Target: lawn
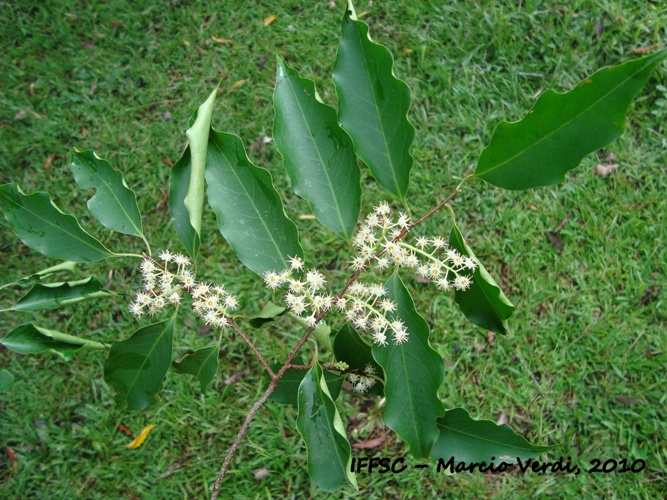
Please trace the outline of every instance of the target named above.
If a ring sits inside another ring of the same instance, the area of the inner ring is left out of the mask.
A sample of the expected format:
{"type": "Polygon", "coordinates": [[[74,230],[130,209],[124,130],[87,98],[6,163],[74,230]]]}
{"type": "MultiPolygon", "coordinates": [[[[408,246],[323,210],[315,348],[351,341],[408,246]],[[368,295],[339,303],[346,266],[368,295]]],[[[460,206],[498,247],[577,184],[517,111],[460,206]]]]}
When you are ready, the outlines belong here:
{"type": "MultiPolygon", "coordinates": [[[[411,498],[435,495],[441,498],[564,496],[618,498],[661,498],[667,491],[667,439],[665,377],[667,361],[667,165],[667,69],[663,63],[630,108],[625,135],[597,155],[591,155],[559,185],[520,192],[504,191],[479,181],[469,183],[453,203],[457,223],[476,254],[516,306],[509,336],[492,336],[467,322],[449,295],[426,286],[408,273],[404,280],[431,329],[431,343],[444,359],[447,375],[440,395],[448,408],[466,407],[472,416],[506,423],[535,444],[556,446],[543,460],[572,457],[582,474],[437,474],[434,469],[408,469],[399,475],[358,474],[360,493],[346,489],[330,497],[411,498]],[[639,473],[587,473],[593,459],[644,460],[648,466],[639,473]],[[618,165],[609,175],[595,174],[597,164],[618,165]]],[[[219,81],[221,88],[213,118],[214,128],[241,136],[252,162],[270,171],[288,214],[297,223],[309,266],[327,269],[333,281],[342,285],[352,253],[345,243],[312,220],[308,203],[294,195],[272,137],[275,54],[280,54],[305,77],[313,78],[324,102],[336,105],[331,77],[344,6],[342,1],[130,2],[21,1],[2,5],[0,101],[0,183],[17,182],[25,192],[49,191],[58,206],[78,216],[83,227],[110,246],[141,253],[140,240],[104,231],[84,209],[89,196],[74,185],[68,165],[72,148],[93,149],[121,170],[137,197],[152,250],[183,251],[170,222],[167,179],[184,146],[188,119],[219,81]]],[[[667,9],[662,2],[558,0],[423,2],[358,0],[356,11],[370,26],[372,38],[393,51],[396,75],[408,83],[414,95],[409,117],[417,131],[412,151],[415,161],[408,198],[412,213],[421,216],[469,174],[498,122],[520,120],[540,93],[550,87],[563,93],[602,66],[622,63],[661,45],[667,25],[667,9]]],[[[20,356],[0,346],[0,366],[14,374],[15,384],[0,397],[0,498],[204,498],[209,496],[223,458],[247,412],[267,384],[247,345],[229,333],[222,345],[219,373],[203,395],[195,379],[169,372],[158,402],[145,411],[127,412],[114,402],[114,390],[103,381],[104,352],[80,353],[69,363],[52,354],[20,356]],[[131,438],[118,430],[122,425],[136,434],[149,423],[157,426],[137,451],[124,448],[131,438]]],[[[297,432],[294,409],[269,402],[257,415],[223,486],[221,498],[326,497],[309,484],[305,448],[297,432]],[[254,478],[265,467],[269,477],[254,478]]],[[[77,267],[74,280],[92,274],[120,295],[42,313],[0,313],[0,337],[24,321],[103,342],[125,339],[139,326],[127,308],[141,281],[134,259],[77,267]]],[[[212,211],[205,214],[199,275],[221,282],[239,296],[244,314],[255,315],[270,298],[259,279],[240,264],[219,233],[212,211]]],[[[405,457],[410,466],[418,464],[398,437],[383,426],[379,399],[348,393],[338,403],[355,456],[405,457]]],[[[8,282],[55,264],[18,242],[4,218],[0,220],[1,276],[8,282]]],[[[271,360],[280,361],[301,335],[288,321],[279,321],[275,327],[251,332],[257,345],[271,360]]],[[[212,344],[215,333],[190,316],[180,320],[174,343],[176,355],[212,344]]],[[[385,197],[364,168],[363,214],[385,197]]],[[[447,236],[451,221],[445,212],[424,223],[422,234],[447,236]]],[[[0,307],[7,308],[27,290],[17,286],[0,289],[0,307]]]]}

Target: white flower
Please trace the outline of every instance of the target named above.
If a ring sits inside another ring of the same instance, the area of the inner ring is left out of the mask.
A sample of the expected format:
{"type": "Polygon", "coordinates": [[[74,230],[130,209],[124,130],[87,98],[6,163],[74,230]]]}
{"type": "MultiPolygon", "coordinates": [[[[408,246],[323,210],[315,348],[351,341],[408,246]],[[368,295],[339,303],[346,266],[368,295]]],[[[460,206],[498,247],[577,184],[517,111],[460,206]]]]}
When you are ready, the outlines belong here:
{"type": "Polygon", "coordinates": [[[295,256],[288,259],[292,270],[302,270],[304,265],[304,264],[303,260],[299,257],[295,256]]]}
{"type": "Polygon", "coordinates": [[[189,258],[184,255],[180,254],[174,254],[172,258],[174,263],[175,263],[180,266],[189,266],[191,263],[189,259],[189,258]]]}
{"type": "Polygon", "coordinates": [[[326,282],[325,278],[323,274],[316,270],[312,270],[307,272],[306,277],[306,281],[313,291],[323,288],[326,282]]]}
{"type": "Polygon", "coordinates": [[[351,264],[352,268],[356,271],[364,268],[366,260],[362,257],[357,256],[359,257],[355,257],[351,264]]]}
{"type": "Polygon", "coordinates": [[[422,249],[429,245],[429,239],[423,236],[419,236],[421,237],[418,237],[416,243],[419,248],[422,249]]]}
{"type": "Polygon", "coordinates": [[[270,272],[267,271],[264,275],[264,280],[267,287],[273,290],[277,288],[281,285],[283,281],[280,276],[280,275],[272,271],[270,272]]]}
{"type": "Polygon", "coordinates": [[[145,259],[141,261],[140,267],[141,271],[144,275],[152,273],[156,270],[156,267],[154,263],[149,259],[145,259]]]}
{"type": "Polygon", "coordinates": [[[391,209],[387,201],[383,201],[379,205],[375,207],[375,212],[380,215],[386,217],[391,214],[391,209]]]}
{"type": "Polygon", "coordinates": [[[159,258],[164,261],[168,263],[169,262],[171,262],[174,257],[174,253],[173,255],[169,250],[165,250],[159,254],[159,258]]]}
{"type": "Polygon", "coordinates": [[[130,311],[134,316],[139,317],[143,315],[143,304],[137,302],[130,305],[130,311]]]}
{"type": "Polygon", "coordinates": [[[228,295],[224,300],[224,304],[226,308],[232,310],[238,307],[238,300],[235,296],[231,295],[228,295]]]}
{"type": "Polygon", "coordinates": [[[445,240],[441,237],[436,237],[431,240],[431,242],[436,249],[442,249],[447,247],[447,244],[445,240]]]}
{"type": "Polygon", "coordinates": [[[454,282],[454,286],[459,290],[465,290],[469,288],[472,283],[472,280],[467,276],[459,276],[455,278],[454,282]]]}

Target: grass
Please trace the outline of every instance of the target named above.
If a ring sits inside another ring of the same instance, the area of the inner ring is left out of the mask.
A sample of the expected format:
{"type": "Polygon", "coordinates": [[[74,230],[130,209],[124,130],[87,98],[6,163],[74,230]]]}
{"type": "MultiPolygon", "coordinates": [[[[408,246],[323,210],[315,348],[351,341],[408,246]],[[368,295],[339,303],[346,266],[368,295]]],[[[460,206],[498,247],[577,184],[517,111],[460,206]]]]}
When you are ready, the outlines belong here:
{"type": "MultiPolygon", "coordinates": [[[[559,446],[548,457],[570,456],[584,469],[593,458],[646,459],[647,469],[637,474],[447,476],[411,469],[400,475],[359,475],[360,495],[370,498],[412,498],[431,494],[445,498],[561,496],[659,498],[667,489],[664,373],[667,321],[664,293],[667,250],[665,141],[667,71],[660,68],[630,109],[625,136],[606,149],[622,165],[607,178],[591,174],[597,159],[589,157],[560,186],[510,193],[476,182],[454,201],[457,220],[472,247],[517,307],[510,335],[489,342],[486,333],[466,323],[449,297],[407,279],[418,307],[432,327],[432,342],[446,361],[447,376],[440,394],[448,407],[465,406],[475,418],[505,420],[534,443],[559,446]],[[545,237],[564,219],[562,254],[545,237]]],[[[123,171],[128,184],[136,190],[152,248],[178,248],[165,201],[169,165],[179,157],[188,118],[219,80],[223,82],[214,117],[215,127],[242,136],[253,162],[270,170],[292,218],[309,213],[308,204],[293,195],[273,145],[260,146],[262,137],[271,136],[274,53],[280,53],[305,76],[314,78],[324,101],[335,105],[331,74],[343,5],[331,9],[326,2],[253,2],[214,9],[197,2],[125,2],[117,0],[95,5],[28,1],[3,6],[5,22],[0,28],[4,66],[0,96],[0,183],[18,182],[26,192],[49,190],[58,205],[80,216],[84,226],[111,247],[140,251],[139,243],[100,231],[85,211],[86,198],[72,183],[67,165],[70,148],[94,149],[123,171]],[[277,20],[264,28],[262,21],[272,13],[277,20]]],[[[520,119],[542,89],[565,91],[599,67],[635,58],[633,51],[664,39],[667,11],[660,2],[494,1],[429,6],[424,2],[356,2],[375,39],[389,47],[396,59],[395,71],[414,90],[410,118],[417,129],[410,194],[411,211],[420,215],[470,172],[498,121],[520,119]],[[598,37],[594,27],[601,18],[604,28],[598,37]]],[[[260,368],[242,343],[230,337],[224,344],[219,373],[204,398],[195,380],[169,373],[159,403],[143,412],[123,412],[113,401],[113,390],[102,381],[104,354],[86,353],[67,363],[51,355],[22,356],[0,349],[0,365],[15,374],[16,384],[0,398],[0,496],[10,498],[198,498],[208,496],[223,455],[250,406],[261,392],[260,368]],[[117,431],[119,422],[136,432],[149,423],[158,424],[144,445],[134,452],[123,448],[130,439],[117,431]],[[15,471],[7,450],[16,453],[15,471]]],[[[308,483],[305,449],[296,431],[294,410],[269,403],[260,411],[224,485],[226,498],[325,497],[308,483]],[[270,477],[256,483],[252,470],[267,467],[270,477]]],[[[1,315],[0,334],[26,321],[106,342],[127,337],[137,326],[121,300],[81,304],[44,314],[1,315]]],[[[248,314],[258,311],[266,297],[258,280],[238,263],[208,213],[205,219],[201,271],[238,292],[248,314]]],[[[339,406],[352,443],[385,435],[376,399],[344,395],[339,406]]],[[[53,264],[18,243],[4,220],[0,222],[3,278],[12,280],[53,264]]],[[[343,245],[311,220],[297,220],[311,266],[347,259],[343,245]]],[[[298,335],[283,324],[254,334],[263,351],[276,360],[284,356],[298,335]]],[[[89,271],[127,294],[139,283],[132,261],[123,262],[111,272],[104,264],[91,266],[89,271]]],[[[175,342],[177,353],[212,343],[209,332],[186,318],[175,342]]],[[[377,454],[392,457],[408,455],[406,447],[390,432],[377,454]]],[[[368,209],[384,196],[365,174],[364,208],[368,209]]],[[[449,220],[443,215],[428,221],[424,233],[447,235],[449,220]]],[[[21,295],[21,290],[3,289],[3,308],[21,295]]],[[[331,497],[356,497],[350,490],[331,497]]]]}

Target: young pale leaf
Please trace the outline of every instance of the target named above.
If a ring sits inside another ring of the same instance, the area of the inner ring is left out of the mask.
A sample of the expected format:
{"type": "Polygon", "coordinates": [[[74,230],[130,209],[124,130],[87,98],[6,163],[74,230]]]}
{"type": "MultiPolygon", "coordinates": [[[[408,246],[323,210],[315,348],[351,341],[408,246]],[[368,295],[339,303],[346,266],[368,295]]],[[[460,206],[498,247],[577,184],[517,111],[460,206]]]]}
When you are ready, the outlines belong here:
{"type": "MultiPolygon", "coordinates": [[[[373,358],[371,346],[364,341],[349,323],[346,323],[336,334],[333,341],[333,351],[337,360],[347,363],[349,369],[363,371],[369,363],[378,375],[382,373],[381,368],[373,358]]],[[[383,394],[383,384],[377,383],[367,391],[368,394],[380,395],[383,394]]]]}
{"type": "Polygon", "coordinates": [[[12,386],[14,382],[14,378],[12,374],[8,371],[3,368],[0,372],[0,393],[5,392],[12,386]]]}
{"type": "Polygon", "coordinates": [[[45,284],[37,284],[32,287],[28,293],[24,296],[14,305],[6,310],[19,311],[30,311],[44,309],[55,309],[63,305],[67,305],[89,299],[110,297],[117,294],[101,289],[102,285],[94,276],[83,280],[72,282],[45,284]]]}
{"type": "Polygon", "coordinates": [[[186,132],[190,151],[190,173],[188,189],[183,202],[189,214],[190,224],[195,230],[199,237],[201,237],[201,224],[203,211],[205,191],[205,171],[207,156],[207,149],[209,141],[209,133],[213,108],[218,89],[217,85],[208,98],[199,108],[195,116],[194,122],[186,132]]]}
{"type": "Polygon", "coordinates": [[[504,334],[508,333],[507,319],[513,314],[515,308],[494,280],[479,261],[465,241],[458,228],[454,224],[450,234],[449,245],[464,255],[470,257],[478,266],[473,275],[473,282],[469,289],[455,292],[455,301],[469,321],[476,325],[499,334],[504,334]]]}
{"type": "Polygon", "coordinates": [[[70,165],[76,183],[83,188],[96,188],[96,194],[87,202],[88,210],[107,228],[114,231],[144,238],[141,218],[134,191],[128,188],[121,173],[113,168],[108,161],[97,157],[93,151],[79,151],[75,149],[72,154],[70,165]]]}
{"type": "MultiPolygon", "coordinates": [[[[51,275],[60,272],[72,272],[78,263],[70,261],[66,261],[37,272],[29,276],[21,278],[10,284],[15,284],[23,286],[34,284],[51,275]]],[[[9,285],[3,285],[1,288],[9,285]]]]}
{"type": "Polygon", "coordinates": [[[326,492],[335,491],[350,484],[356,489],[357,485],[355,475],[350,471],[351,457],[351,447],[346,437],[342,421],[325,381],[320,365],[315,361],[314,365],[306,374],[299,387],[298,396],[298,407],[297,428],[305,442],[308,454],[308,468],[311,480],[322,490],[326,492]]]}
{"type": "Polygon", "coordinates": [[[562,94],[550,90],[542,94],[528,115],[520,121],[513,123],[503,122],[497,127],[491,140],[480,156],[475,175],[498,187],[514,190],[519,190],[559,183],[564,179],[566,172],[576,167],[584,156],[603,147],[617,139],[625,129],[625,114],[634,97],[646,83],[651,74],[667,56],[667,50],[617,66],[604,68],[582,82],[572,91],[562,94]]]}
{"type": "Polygon", "coordinates": [[[298,73],[287,65],[283,58],[278,57],[276,83],[273,96],[275,112],[274,139],[278,150],[284,159],[286,169],[291,179],[296,194],[308,200],[314,214],[320,222],[332,231],[350,239],[359,216],[361,194],[360,173],[351,139],[338,124],[336,111],[321,101],[311,80],[301,78],[298,73]]]}
{"type": "Polygon", "coordinates": [[[191,156],[189,146],[187,146],[184,151],[181,157],[172,167],[169,180],[169,202],[172,219],[176,233],[184,246],[187,253],[193,260],[196,259],[200,245],[200,237],[196,229],[192,226],[189,213],[184,201],[187,194],[192,170],[191,156]]]}
{"type": "Polygon", "coordinates": [[[249,324],[254,328],[260,328],[266,324],[271,323],[278,317],[283,315],[287,312],[287,308],[283,306],[279,306],[269,301],[259,314],[249,318],[249,324]]]}
{"type": "Polygon", "coordinates": [[[10,349],[22,354],[36,354],[48,351],[55,353],[62,357],[66,361],[71,360],[75,353],[83,348],[88,349],[106,349],[105,345],[100,343],[78,338],[70,335],[36,326],[30,323],[26,323],[18,326],[8,334],[0,339],[0,344],[10,349]]]}
{"type": "Polygon", "coordinates": [[[198,380],[200,384],[200,389],[203,394],[217,372],[218,368],[218,357],[219,347],[217,345],[196,350],[187,354],[179,361],[173,361],[174,370],[178,373],[194,375],[198,380]]]}
{"type": "Polygon", "coordinates": [[[6,218],[10,223],[15,233],[26,245],[48,257],[79,262],[91,262],[105,259],[113,255],[104,245],[81,228],[78,222],[73,216],[65,214],[57,208],[47,193],[43,192],[38,192],[28,195],[22,192],[16,184],[11,183],[0,186],[0,206],[3,210],[6,218]]]}
{"type": "MultiPolygon", "coordinates": [[[[276,388],[269,398],[281,404],[288,404],[298,407],[298,391],[300,385],[307,373],[305,370],[288,369],[280,380],[276,388]]],[[[345,377],[338,373],[329,371],[324,371],[324,375],[330,395],[334,401],[338,399],[345,377]]],[[[276,372],[280,369],[281,365],[280,363],[271,364],[272,371],[276,372]]],[[[293,364],[303,364],[302,358],[298,357],[293,360],[293,364]]]]}
{"type": "Polygon", "coordinates": [[[144,327],[134,332],[132,336],[123,341],[113,343],[109,355],[104,365],[104,377],[106,381],[115,387],[119,401],[126,401],[128,410],[147,408],[153,401],[155,395],[162,390],[162,381],[171,363],[173,331],[174,327],[174,318],[167,320],[144,327]]]}
{"type": "Polygon", "coordinates": [[[440,435],[431,453],[431,457],[435,459],[441,459],[446,463],[452,456],[456,462],[484,462],[489,463],[494,461],[498,464],[503,461],[507,463],[515,462],[517,458],[524,460],[535,457],[554,448],[553,447],[532,445],[522,437],[518,435],[507,425],[496,425],[493,421],[472,419],[465,409],[458,408],[446,411],[445,417],[438,420],[438,427],[440,435]]]}
{"type": "Polygon", "coordinates": [[[356,153],[367,164],[376,180],[387,190],[403,200],[409,185],[409,176],[413,161],[410,150],[414,137],[414,128],[407,118],[411,100],[410,90],[406,84],[394,76],[392,55],[387,48],[372,41],[368,33],[368,25],[358,20],[350,1],[342,23],[342,33],[334,68],[333,79],[338,97],[339,121],[344,130],[352,137],[356,153]]]}
{"type": "Polygon", "coordinates": [[[445,415],[444,406],[438,398],[437,393],[444,379],[444,364],[437,352],[432,349],[429,343],[430,330],[427,323],[415,310],[413,300],[398,275],[394,273],[386,283],[390,299],[397,303],[398,309],[392,316],[403,321],[409,333],[409,340],[396,346],[391,339],[387,346],[372,346],[372,353],[374,358],[384,370],[386,403],[382,413],[385,424],[393,430],[410,445],[410,452],[417,458],[428,457],[439,434],[436,423],[437,419],[445,415]]]}
{"type": "Polygon", "coordinates": [[[266,170],[252,164],[248,158],[240,138],[234,135],[210,130],[206,174],[208,202],[216,214],[219,230],[233,248],[240,261],[257,274],[262,275],[268,271],[278,271],[289,267],[288,257],[303,256],[295,224],[285,214],[280,196],[273,185],[270,173],[266,170]]]}

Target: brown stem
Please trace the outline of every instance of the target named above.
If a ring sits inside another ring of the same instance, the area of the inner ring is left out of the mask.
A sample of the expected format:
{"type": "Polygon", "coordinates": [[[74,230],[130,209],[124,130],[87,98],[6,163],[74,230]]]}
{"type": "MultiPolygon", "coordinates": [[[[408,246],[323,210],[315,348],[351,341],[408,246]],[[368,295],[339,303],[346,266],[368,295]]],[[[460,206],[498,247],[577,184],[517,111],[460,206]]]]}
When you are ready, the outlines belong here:
{"type": "Polygon", "coordinates": [[[275,378],[275,374],[266,361],[249,338],[240,330],[234,322],[230,318],[230,325],[238,335],[240,335],[242,338],[251,349],[264,367],[271,378],[271,379],[275,378]]]}
{"type": "MultiPolygon", "coordinates": [[[[308,339],[315,327],[309,327],[290,353],[277,373],[273,376],[267,389],[251,408],[235,439],[226,455],[213,488],[211,500],[217,500],[221,484],[239,444],[244,438],[250,425],[256,414],[274,391],[283,375],[291,366],[292,361],[308,339]]],[[[460,188],[455,190],[434,208],[402,230],[394,240],[400,240],[413,228],[440,210],[460,192],[460,188]]],[[[371,262],[384,254],[386,250],[384,249],[373,257],[362,267],[353,273],[334,298],[333,303],[337,302],[343,296],[346,291],[367,268],[371,262]]],[[[322,311],[315,316],[316,324],[323,318],[328,311],[322,311]]],[[[254,347],[236,327],[236,332],[241,334],[262,361],[263,360],[254,347]]],[[[270,370],[264,360],[265,368],[270,370]]]]}

